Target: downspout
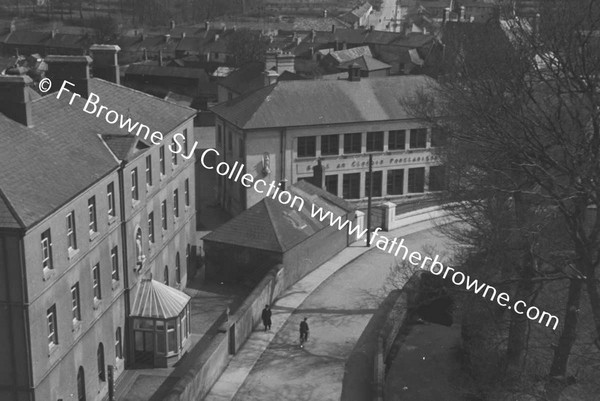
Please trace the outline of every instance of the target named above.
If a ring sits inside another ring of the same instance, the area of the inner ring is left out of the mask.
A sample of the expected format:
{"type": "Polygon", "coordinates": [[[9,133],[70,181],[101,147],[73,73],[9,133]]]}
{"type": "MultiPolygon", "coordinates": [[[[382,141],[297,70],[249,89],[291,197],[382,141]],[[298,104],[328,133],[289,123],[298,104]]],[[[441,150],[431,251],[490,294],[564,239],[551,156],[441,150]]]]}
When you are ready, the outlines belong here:
{"type": "Polygon", "coordinates": [[[285,127],[281,129],[280,134],[280,156],[281,160],[280,165],[280,182],[286,179],[286,170],[285,166],[286,162],[286,147],[287,127],[286,129],[285,127]]]}
{"type": "Polygon", "coordinates": [[[118,175],[119,194],[120,220],[122,247],[123,262],[124,298],[125,323],[124,326],[124,344],[126,344],[125,351],[125,366],[126,368],[131,366],[132,356],[132,352],[130,326],[130,287],[128,273],[128,258],[127,235],[125,209],[124,172],[126,161],[121,161],[120,165],[117,171],[118,175]]]}
{"type": "Polygon", "coordinates": [[[20,251],[19,251],[21,270],[21,280],[23,303],[23,312],[25,339],[26,348],[25,352],[26,354],[28,379],[30,388],[29,397],[30,401],[35,399],[33,381],[33,369],[32,365],[33,363],[31,351],[31,338],[29,320],[29,308],[28,289],[26,284],[25,265],[25,253],[24,244],[25,232],[23,232],[20,243],[20,251]]]}

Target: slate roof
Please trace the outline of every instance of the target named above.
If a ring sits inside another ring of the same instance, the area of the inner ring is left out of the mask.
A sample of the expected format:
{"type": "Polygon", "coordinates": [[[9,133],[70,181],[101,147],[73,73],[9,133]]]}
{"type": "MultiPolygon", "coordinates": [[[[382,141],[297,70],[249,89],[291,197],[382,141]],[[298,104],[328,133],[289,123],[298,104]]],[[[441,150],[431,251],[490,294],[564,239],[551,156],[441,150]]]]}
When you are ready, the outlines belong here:
{"type": "MultiPolygon", "coordinates": [[[[105,142],[105,134],[123,138],[128,132],[115,125],[109,125],[105,120],[83,112],[84,100],[77,98],[69,105],[70,95],[56,99],[56,94],[49,94],[31,102],[33,126],[29,128],[16,122],[0,113],[0,172],[0,221],[2,226],[27,228],[33,226],[119,166],[115,153],[122,157],[126,154],[127,144],[132,145],[131,139],[111,139],[105,142]]],[[[153,131],[170,132],[187,119],[195,115],[195,110],[179,106],[134,90],[93,77],[88,82],[88,89],[100,97],[100,103],[136,121],[148,125],[153,131]]]]}
{"type": "Polygon", "coordinates": [[[365,55],[372,56],[371,50],[370,50],[369,46],[360,46],[362,47],[357,47],[349,49],[342,50],[330,52],[329,55],[335,59],[338,63],[342,63],[353,60],[357,59],[357,58],[365,55]]]}
{"type": "Polygon", "coordinates": [[[357,64],[361,70],[368,71],[376,71],[384,69],[391,69],[391,65],[378,60],[372,57],[365,55],[352,60],[350,60],[340,64],[338,67],[343,69],[347,68],[352,64],[357,64]]]}
{"type": "Polygon", "coordinates": [[[238,94],[244,94],[260,88],[264,86],[264,79],[262,75],[265,67],[264,62],[250,62],[239,69],[231,73],[224,79],[219,82],[220,85],[238,94]]]}
{"type": "Polygon", "coordinates": [[[418,91],[435,85],[435,81],[430,77],[415,75],[363,79],[356,82],[345,80],[324,80],[282,81],[215,106],[211,108],[214,113],[231,123],[242,129],[253,129],[300,126],[308,126],[343,123],[410,119],[412,117],[402,105],[404,99],[415,95],[418,91]]]}
{"type": "Polygon", "coordinates": [[[125,75],[136,75],[160,77],[168,77],[192,79],[196,79],[208,82],[208,76],[203,69],[179,67],[171,67],[154,65],[144,64],[131,64],[125,72],[125,75]]]}
{"type": "Polygon", "coordinates": [[[342,216],[355,209],[346,202],[306,182],[300,182],[288,188],[289,192],[306,200],[301,211],[296,208],[292,209],[289,205],[284,205],[277,201],[270,198],[264,198],[259,202],[210,233],[203,237],[203,240],[281,253],[286,252],[319,231],[329,226],[327,221],[321,222],[311,216],[311,203],[331,212],[338,216],[342,216]]]}

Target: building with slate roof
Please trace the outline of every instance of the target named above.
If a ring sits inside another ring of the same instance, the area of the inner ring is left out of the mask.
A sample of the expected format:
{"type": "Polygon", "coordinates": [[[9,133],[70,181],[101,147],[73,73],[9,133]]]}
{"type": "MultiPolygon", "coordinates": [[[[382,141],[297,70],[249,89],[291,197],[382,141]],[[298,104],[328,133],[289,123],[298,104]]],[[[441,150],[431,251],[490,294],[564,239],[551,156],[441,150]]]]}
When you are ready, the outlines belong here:
{"type": "Polygon", "coordinates": [[[128,367],[136,365],[171,364],[181,356],[189,343],[183,331],[164,349],[154,348],[154,336],[140,338],[128,334],[133,297],[144,275],[149,273],[175,291],[184,289],[195,241],[194,162],[167,150],[177,132],[192,137],[194,111],[119,85],[116,61],[118,47],[100,45],[94,49],[94,78],[90,78],[88,56],[47,56],[48,72],[56,91],[64,78],[75,84],[71,89],[82,97],[72,97],[71,93],[36,95],[28,76],[0,76],[0,187],[0,302],[3,306],[0,321],[0,353],[4,357],[0,369],[0,400],[102,400],[107,394],[112,366],[115,379],[128,367]],[[107,122],[104,114],[90,114],[82,110],[93,92],[99,103],[132,122],[138,122],[164,134],[163,144],[156,145],[107,122]]]}
{"type": "MultiPolygon", "coordinates": [[[[225,161],[231,165],[236,161],[246,166],[246,173],[267,181],[285,181],[291,184],[310,177],[319,158],[324,166],[323,187],[333,194],[348,200],[363,201],[367,195],[367,163],[369,155],[374,156],[373,195],[377,200],[394,200],[443,189],[443,169],[438,166],[432,150],[444,143],[440,133],[414,118],[403,105],[404,100],[412,98],[420,91],[427,91],[436,84],[434,80],[426,76],[398,76],[362,79],[358,68],[351,68],[346,80],[282,81],[215,106],[211,109],[216,115],[218,161],[225,161]],[[268,162],[270,169],[263,167],[268,162]]],[[[235,215],[261,201],[263,195],[220,176],[218,183],[219,200],[226,210],[235,215]]]]}
{"type": "Polygon", "coordinates": [[[217,229],[203,237],[207,277],[220,281],[258,282],[272,268],[280,263],[286,266],[286,283],[292,284],[350,244],[350,236],[348,232],[329,225],[328,220],[322,222],[311,216],[311,208],[313,204],[346,220],[354,221],[354,207],[347,202],[305,181],[301,181],[287,189],[293,196],[298,196],[304,200],[304,207],[298,210],[271,198],[264,198],[257,203],[217,229]]]}

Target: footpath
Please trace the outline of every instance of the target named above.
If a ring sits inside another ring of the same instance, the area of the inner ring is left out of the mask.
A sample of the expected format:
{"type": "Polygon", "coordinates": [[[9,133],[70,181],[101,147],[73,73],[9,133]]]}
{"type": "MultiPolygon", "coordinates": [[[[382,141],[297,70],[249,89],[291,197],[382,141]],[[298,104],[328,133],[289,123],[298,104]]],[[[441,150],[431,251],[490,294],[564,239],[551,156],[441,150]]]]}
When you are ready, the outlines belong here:
{"type": "MultiPolygon", "coordinates": [[[[279,333],[284,326],[296,325],[295,321],[288,322],[292,316],[311,294],[329,278],[345,266],[352,262],[374,247],[367,248],[364,240],[356,242],[339,253],[284,292],[280,298],[272,305],[273,314],[272,318],[273,324],[270,332],[265,332],[257,328],[236,355],[232,356],[228,366],[205,399],[207,401],[230,401],[236,399],[236,395],[269,345],[278,334],[286,335],[286,340],[293,343],[297,342],[295,336],[289,336],[290,327],[286,327],[286,333],[279,333]]],[[[427,221],[406,226],[386,233],[387,238],[402,237],[425,230],[430,230],[435,226],[435,222],[427,221]]],[[[379,257],[394,258],[381,250],[374,250],[379,257]]],[[[323,299],[323,307],[327,306],[324,300],[332,295],[335,290],[330,294],[321,294],[316,298],[323,299]]],[[[311,309],[318,307],[320,301],[316,301],[318,305],[311,305],[311,309]]],[[[244,393],[242,399],[249,399],[248,394],[244,393]]],[[[387,266],[379,266],[379,268],[387,270],[387,266]]],[[[344,318],[352,320],[352,315],[344,318]]],[[[307,397],[294,398],[290,399],[298,399],[307,397]]],[[[414,250],[418,250],[415,244],[414,250]]],[[[362,330],[358,326],[356,330],[362,330]]],[[[306,399],[314,399],[312,396],[306,399]]],[[[311,343],[309,338],[309,347],[311,343]]],[[[349,346],[353,344],[345,344],[349,346]]]]}

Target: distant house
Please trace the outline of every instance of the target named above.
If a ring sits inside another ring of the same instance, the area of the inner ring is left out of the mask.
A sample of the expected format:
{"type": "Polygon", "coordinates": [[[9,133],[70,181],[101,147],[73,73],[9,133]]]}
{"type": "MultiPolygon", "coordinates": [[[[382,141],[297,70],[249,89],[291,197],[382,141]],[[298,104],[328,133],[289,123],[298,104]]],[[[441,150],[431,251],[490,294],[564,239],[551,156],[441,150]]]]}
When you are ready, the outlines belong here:
{"type": "Polygon", "coordinates": [[[304,199],[304,205],[300,211],[270,198],[265,198],[203,238],[206,261],[206,277],[221,281],[257,282],[272,268],[280,263],[286,266],[286,283],[293,283],[326,261],[351,243],[347,231],[330,226],[327,221],[321,222],[311,216],[311,204],[322,208],[350,221],[354,220],[354,208],[347,202],[305,181],[301,181],[287,189],[293,195],[304,199]]]}
{"type": "Polygon", "coordinates": [[[356,28],[366,26],[368,22],[368,18],[374,9],[370,3],[366,2],[361,5],[357,6],[350,11],[340,16],[340,19],[345,22],[356,28]]]}
{"type": "Polygon", "coordinates": [[[371,57],[373,56],[369,47],[370,46],[361,46],[352,48],[334,51],[329,52],[322,58],[321,63],[324,67],[337,67],[341,64],[347,62],[352,61],[362,56],[367,56],[371,57]]]}
{"type": "Polygon", "coordinates": [[[344,62],[337,67],[342,70],[349,70],[350,66],[354,65],[359,69],[362,77],[380,77],[389,76],[391,71],[392,66],[386,63],[380,61],[370,56],[364,55],[356,59],[344,62]]]}
{"type": "Polygon", "coordinates": [[[162,66],[151,63],[130,64],[125,73],[124,83],[128,86],[159,97],[164,98],[169,92],[173,92],[200,100],[207,101],[216,98],[216,88],[214,83],[210,82],[208,74],[203,69],[195,68],[173,67],[162,66]]]}

